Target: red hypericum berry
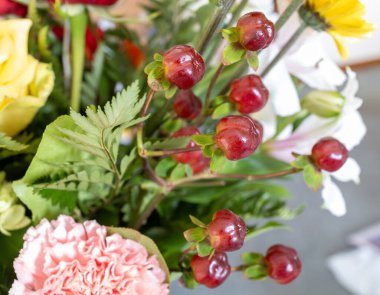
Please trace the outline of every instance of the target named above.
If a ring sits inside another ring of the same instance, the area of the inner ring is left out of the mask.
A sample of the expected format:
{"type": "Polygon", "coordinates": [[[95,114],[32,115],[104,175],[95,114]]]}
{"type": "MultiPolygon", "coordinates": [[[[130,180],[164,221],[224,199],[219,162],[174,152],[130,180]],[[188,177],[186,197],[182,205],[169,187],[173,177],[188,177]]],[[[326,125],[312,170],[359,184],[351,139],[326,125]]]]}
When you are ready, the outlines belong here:
{"type": "Polygon", "coordinates": [[[14,14],[21,17],[25,17],[27,13],[27,6],[21,4],[11,0],[0,0],[0,16],[3,15],[14,14]]]}
{"type": "Polygon", "coordinates": [[[121,51],[125,53],[128,57],[130,60],[132,64],[136,69],[140,67],[143,63],[145,59],[145,55],[143,51],[136,45],[131,41],[129,40],[124,40],[121,45],[121,51]]]}
{"type": "Polygon", "coordinates": [[[181,90],[177,96],[176,97],[173,103],[173,108],[178,117],[183,119],[190,120],[194,119],[200,114],[202,106],[201,100],[195,95],[191,89],[187,89],[189,90],[181,90]]]}
{"type": "MultiPolygon", "coordinates": [[[[61,3],[64,4],[82,4],[87,5],[104,6],[110,6],[116,3],[119,0],[61,0],[61,3]]],[[[53,4],[57,1],[55,0],[47,0],[51,3],[53,4]]]]}
{"type": "Polygon", "coordinates": [[[259,122],[247,116],[228,116],[221,119],[217,124],[215,142],[218,147],[223,151],[228,160],[238,160],[249,156],[256,150],[262,141],[263,133],[263,127],[259,122]]]}
{"type": "Polygon", "coordinates": [[[320,169],[332,172],[339,170],[345,163],[348,157],[348,151],[342,143],[336,139],[331,137],[327,137],[320,140],[313,146],[312,151],[312,158],[314,159],[315,163],[320,169]]]}
{"type": "Polygon", "coordinates": [[[232,102],[236,103],[238,111],[243,114],[247,114],[259,111],[265,106],[268,100],[269,94],[268,90],[263,83],[260,77],[256,75],[248,75],[241,78],[237,79],[232,82],[231,89],[229,97],[232,102]]]}
{"type": "MultiPolygon", "coordinates": [[[[190,151],[192,152],[187,152],[175,154],[174,153],[173,157],[177,162],[190,165],[194,174],[199,173],[203,171],[209,167],[210,160],[208,158],[204,157],[202,151],[190,151]]],[[[199,130],[195,127],[187,126],[189,127],[184,127],[180,129],[171,136],[174,138],[184,136],[191,136],[196,134],[200,134],[199,130]]],[[[187,148],[196,147],[197,145],[192,139],[187,146],[187,148]]]]}
{"type": "Polygon", "coordinates": [[[275,28],[273,23],[269,20],[266,17],[263,13],[259,12],[251,12],[244,15],[238,20],[237,24],[237,28],[239,32],[240,40],[240,44],[246,49],[250,51],[257,51],[266,48],[272,41],[274,37],[275,33],[275,28]]]}
{"type": "Polygon", "coordinates": [[[211,222],[207,227],[207,232],[210,244],[216,251],[224,252],[233,251],[240,249],[243,245],[247,230],[246,225],[243,219],[229,210],[225,209],[221,209],[215,213],[211,222]]]}
{"type": "Polygon", "coordinates": [[[202,57],[195,49],[190,46],[186,45],[176,45],[167,51],[163,56],[163,65],[166,79],[171,83],[175,85],[181,89],[187,89],[191,88],[202,79],[205,69],[205,65],[202,57]]]}
{"type": "Polygon", "coordinates": [[[190,263],[194,276],[195,280],[200,284],[204,285],[209,288],[215,288],[221,285],[227,278],[231,272],[231,268],[228,262],[227,254],[215,252],[212,257],[201,257],[197,254],[193,256],[190,263]]]}
{"type": "Polygon", "coordinates": [[[268,249],[265,257],[268,267],[268,275],[278,283],[281,284],[287,284],[296,279],[299,275],[302,269],[302,265],[297,253],[295,249],[280,244],[272,246],[268,249]]]}

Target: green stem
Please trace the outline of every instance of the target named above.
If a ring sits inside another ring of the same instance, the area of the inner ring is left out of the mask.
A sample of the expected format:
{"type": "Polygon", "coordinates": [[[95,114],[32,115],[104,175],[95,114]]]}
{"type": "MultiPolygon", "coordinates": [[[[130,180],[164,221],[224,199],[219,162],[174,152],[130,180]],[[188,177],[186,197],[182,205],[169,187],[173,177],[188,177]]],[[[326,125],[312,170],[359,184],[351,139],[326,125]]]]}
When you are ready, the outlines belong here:
{"type": "Polygon", "coordinates": [[[293,0],[282,14],[275,24],[275,28],[277,33],[283,26],[287,21],[293,14],[301,5],[303,2],[304,4],[304,0],[293,0]]]}
{"type": "Polygon", "coordinates": [[[295,33],[292,36],[285,45],[275,57],[271,62],[264,70],[261,75],[263,79],[273,68],[278,62],[288,51],[294,44],[302,34],[308,26],[303,22],[302,23],[295,33]]]}
{"type": "Polygon", "coordinates": [[[87,15],[85,11],[70,18],[71,34],[72,63],[72,72],[71,105],[72,109],[78,112],[80,109],[80,103],[81,87],[84,69],[85,51],[85,34],[87,22],[87,15]]]}
{"type": "MultiPolygon", "coordinates": [[[[145,157],[145,152],[143,139],[144,127],[144,122],[142,122],[138,125],[137,134],[137,145],[138,151],[141,157],[145,157]]],[[[148,109],[151,103],[154,96],[155,92],[154,90],[150,89],[148,93],[142,110],[140,116],[142,118],[146,116],[148,109]]]]}
{"type": "Polygon", "coordinates": [[[210,101],[211,96],[213,88],[215,85],[219,77],[223,71],[225,66],[224,66],[222,62],[217,69],[209,85],[206,96],[205,101],[203,108],[203,116],[206,116],[207,111],[209,107],[210,101]]]}
{"type": "Polygon", "coordinates": [[[213,14],[203,34],[200,39],[197,47],[200,54],[204,52],[220,24],[223,20],[231,8],[235,0],[219,0],[219,5],[216,10],[213,14]]]}

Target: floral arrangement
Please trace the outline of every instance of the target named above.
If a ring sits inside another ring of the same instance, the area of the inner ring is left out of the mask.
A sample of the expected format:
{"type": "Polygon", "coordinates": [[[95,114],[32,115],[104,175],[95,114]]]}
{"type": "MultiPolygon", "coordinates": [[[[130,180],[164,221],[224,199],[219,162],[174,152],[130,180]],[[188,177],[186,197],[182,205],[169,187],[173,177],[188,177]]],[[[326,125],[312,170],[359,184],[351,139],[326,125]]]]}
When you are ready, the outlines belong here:
{"type": "Polygon", "coordinates": [[[0,258],[0,294],[168,294],[171,281],[179,279],[186,288],[194,288],[200,284],[212,288],[220,286],[234,270],[242,273],[246,279],[257,280],[268,278],[279,284],[288,284],[297,278],[302,268],[301,260],[292,245],[272,245],[266,253],[248,252],[241,255],[242,265],[230,266],[227,253],[239,250],[248,239],[257,238],[261,233],[284,227],[282,220],[296,218],[304,207],[288,208],[289,191],[276,179],[291,180],[291,175],[301,173],[307,186],[314,192],[321,191],[324,208],[339,217],[347,212],[343,196],[332,179],[359,182],[360,167],[348,152],[359,144],[365,133],[365,126],[358,111],[363,101],[356,96],[358,85],[355,73],[348,68],[343,71],[327,56],[321,45],[320,36],[325,32],[334,39],[342,58],[346,58],[345,39],[365,37],[375,28],[364,19],[365,8],[359,0],[306,0],[278,1],[277,9],[254,0],[212,0],[208,1],[178,0],[152,0],[142,7],[143,15],[127,17],[116,14],[111,8],[121,4],[114,0],[0,0],[0,245],[4,254],[0,258]]]}

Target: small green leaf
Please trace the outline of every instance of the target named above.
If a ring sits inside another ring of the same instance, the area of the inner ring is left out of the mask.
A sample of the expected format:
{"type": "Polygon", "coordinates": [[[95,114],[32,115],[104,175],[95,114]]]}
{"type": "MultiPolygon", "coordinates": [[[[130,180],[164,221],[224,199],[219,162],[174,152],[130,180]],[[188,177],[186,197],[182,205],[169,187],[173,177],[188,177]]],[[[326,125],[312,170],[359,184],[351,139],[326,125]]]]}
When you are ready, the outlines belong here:
{"type": "Polygon", "coordinates": [[[197,135],[193,135],[192,138],[195,143],[202,146],[211,145],[215,144],[214,143],[214,135],[212,134],[201,134],[197,135]]]}
{"type": "Polygon", "coordinates": [[[227,40],[229,44],[230,43],[235,43],[239,41],[239,33],[236,27],[231,27],[233,28],[224,29],[222,30],[222,34],[223,38],[227,40]]]}
{"type": "Polygon", "coordinates": [[[252,69],[256,71],[258,69],[259,65],[259,61],[258,56],[256,52],[249,51],[246,55],[246,59],[249,65],[252,69]]]}
{"type": "Polygon", "coordinates": [[[307,186],[313,191],[318,191],[320,188],[322,184],[323,178],[322,174],[314,165],[310,164],[304,168],[304,180],[307,186]]]}
{"type": "Polygon", "coordinates": [[[163,58],[163,56],[161,54],[157,53],[155,53],[153,57],[155,61],[162,62],[163,58]]]}
{"type": "Polygon", "coordinates": [[[188,271],[184,271],[182,274],[181,281],[184,285],[185,287],[189,289],[193,289],[200,285],[196,282],[196,281],[192,272],[188,271]]]}
{"type": "Polygon", "coordinates": [[[177,88],[175,85],[170,85],[165,91],[165,98],[169,99],[173,97],[176,94],[177,88]]]}
{"type": "Polygon", "coordinates": [[[309,156],[303,155],[299,155],[291,164],[292,166],[296,168],[300,168],[302,169],[308,165],[310,165],[311,164],[309,156]]]}
{"type": "Polygon", "coordinates": [[[228,162],[228,160],[224,155],[222,151],[218,149],[213,153],[210,165],[210,170],[214,172],[219,171],[221,171],[228,162]]]}
{"type": "Polygon", "coordinates": [[[196,247],[199,256],[204,257],[208,256],[212,254],[214,249],[207,243],[203,241],[198,243],[197,243],[196,247]]]}
{"type": "Polygon", "coordinates": [[[245,265],[251,265],[260,264],[263,262],[264,256],[260,253],[248,252],[241,254],[241,259],[242,259],[245,265]]]}
{"type": "Polygon", "coordinates": [[[184,232],[184,236],[187,241],[191,243],[197,243],[202,241],[206,238],[205,229],[200,227],[196,227],[188,230],[184,232]]]}
{"type": "Polygon", "coordinates": [[[158,176],[163,177],[167,177],[168,173],[168,171],[172,168],[177,164],[171,157],[169,157],[161,159],[155,168],[155,171],[158,176]]]}
{"type": "Polygon", "coordinates": [[[227,102],[220,105],[213,111],[212,116],[213,119],[217,119],[223,117],[227,115],[232,111],[232,107],[230,103],[228,102],[227,102]]]}
{"type": "Polygon", "coordinates": [[[173,170],[170,175],[170,179],[171,181],[175,181],[179,179],[184,178],[186,174],[186,165],[180,164],[178,164],[173,170]]]}
{"type": "Polygon", "coordinates": [[[4,148],[13,151],[20,151],[27,148],[27,145],[25,145],[16,141],[11,138],[0,132],[0,148],[4,148]]]}
{"type": "Polygon", "coordinates": [[[176,149],[185,148],[189,143],[192,137],[188,136],[180,136],[182,137],[170,138],[166,139],[162,141],[158,141],[149,146],[145,146],[150,150],[154,150],[169,149],[176,149]]]}
{"type": "Polygon", "coordinates": [[[159,92],[164,90],[163,80],[165,79],[163,66],[162,68],[160,65],[149,72],[148,77],[148,84],[152,90],[159,92]]]}
{"type": "Polygon", "coordinates": [[[154,70],[155,68],[163,66],[162,65],[162,63],[157,61],[155,61],[150,63],[144,68],[145,75],[146,74],[148,74],[154,70]]]}
{"type": "Polygon", "coordinates": [[[208,146],[203,146],[202,149],[203,155],[208,158],[211,158],[214,152],[215,148],[213,145],[206,145],[208,146]]]}
{"type": "Polygon", "coordinates": [[[242,60],[243,59],[246,52],[247,51],[243,48],[241,46],[239,43],[233,43],[235,44],[230,44],[226,46],[223,52],[223,64],[226,66],[233,64],[242,60]]]}
{"type": "Polygon", "coordinates": [[[249,267],[244,270],[244,276],[249,279],[254,280],[260,280],[265,279],[268,275],[268,268],[262,265],[255,265],[249,267]]]}
{"type": "Polygon", "coordinates": [[[205,224],[197,218],[191,215],[189,215],[189,217],[191,221],[193,224],[199,226],[197,227],[205,228],[207,227],[206,224],[205,224]]]}

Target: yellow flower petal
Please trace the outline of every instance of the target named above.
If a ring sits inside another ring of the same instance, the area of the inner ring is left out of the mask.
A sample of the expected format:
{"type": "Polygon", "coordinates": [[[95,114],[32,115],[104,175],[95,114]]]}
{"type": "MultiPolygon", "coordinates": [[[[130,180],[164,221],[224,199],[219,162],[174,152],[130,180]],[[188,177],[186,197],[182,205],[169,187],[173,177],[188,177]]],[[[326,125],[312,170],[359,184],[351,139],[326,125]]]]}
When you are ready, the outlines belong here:
{"type": "Polygon", "coordinates": [[[329,31],[330,34],[333,38],[336,44],[338,50],[343,59],[347,59],[348,55],[348,53],[343,43],[343,38],[342,38],[337,34],[333,32],[329,31]]]}

